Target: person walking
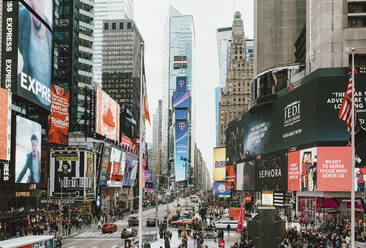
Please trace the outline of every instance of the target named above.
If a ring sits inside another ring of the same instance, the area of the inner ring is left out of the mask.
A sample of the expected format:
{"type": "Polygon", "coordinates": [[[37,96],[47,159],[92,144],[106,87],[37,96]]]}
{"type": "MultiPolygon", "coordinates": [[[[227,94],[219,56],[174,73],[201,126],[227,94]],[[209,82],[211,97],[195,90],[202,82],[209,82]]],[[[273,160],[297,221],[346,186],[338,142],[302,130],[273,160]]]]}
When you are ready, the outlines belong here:
{"type": "Polygon", "coordinates": [[[230,224],[227,225],[227,229],[228,237],[230,234],[231,227],[230,224]]]}

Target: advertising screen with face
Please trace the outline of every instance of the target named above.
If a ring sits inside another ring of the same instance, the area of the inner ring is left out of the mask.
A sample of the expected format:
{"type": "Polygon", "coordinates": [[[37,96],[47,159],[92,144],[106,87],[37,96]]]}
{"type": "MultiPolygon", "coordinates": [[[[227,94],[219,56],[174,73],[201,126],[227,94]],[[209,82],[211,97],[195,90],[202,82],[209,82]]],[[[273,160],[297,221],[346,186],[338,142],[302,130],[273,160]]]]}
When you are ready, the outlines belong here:
{"type": "Polygon", "coordinates": [[[16,121],[16,136],[15,159],[15,173],[16,183],[40,183],[41,175],[41,126],[40,124],[25,118],[17,116],[16,121]]]}
{"type": "Polygon", "coordinates": [[[120,108],[119,104],[115,101],[99,87],[97,90],[97,109],[96,113],[97,117],[97,127],[96,132],[101,135],[115,141],[119,141],[119,134],[120,108]]]}
{"type": "Polygon", "coordinates": [[[69,91],[61,87],[56,85],[52,85],[52,94],[51,114],[49,117],[49,141],[53,143],[59,144],[66,145],[68,144],[68,140],[69,118],[69,91]]]}
{"type": "MultiPolygon", "coordinates": [[[[22,97],[46,109],[50,109],[51,103],[51,79],[52,57],[52,35],[50,30],[38,19],[21,3],[19,3],[18,26],[18,66],[17,64],[18,77],[17,94],[22,97]]],[[[27,0],[28,4],[41,16],[48,20],[46,13],[52,17],[52,4],[45,4],[51,1],[39,0],[27,0]]]]}

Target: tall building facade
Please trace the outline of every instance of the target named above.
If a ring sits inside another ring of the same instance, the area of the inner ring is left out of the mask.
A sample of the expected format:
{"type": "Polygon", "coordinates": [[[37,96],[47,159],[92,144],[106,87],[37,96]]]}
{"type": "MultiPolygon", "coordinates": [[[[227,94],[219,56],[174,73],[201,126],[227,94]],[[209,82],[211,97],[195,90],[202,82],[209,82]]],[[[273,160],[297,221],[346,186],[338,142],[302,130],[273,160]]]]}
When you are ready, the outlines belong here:
{"type": "Polygon", "coordinates": [[[162,101],[160,98],[158,101],[158,105],[155,112],[152,117],[152,126],[153,130],[152,137],[152,144],[151,153],[149,157],[149,169],[152,171],[153,179],[155,179],[155,176],[160,178],[159,179],[159,184],[161,184],[166,181],[164,177],[161,177],[162,173],[161,172],[162,156],[161,158],[162,150],[162,101]]]}
{"type": "Polygon", "coordinates": [[[111,20],[116,19],[133,19],[133,0],[95,0],[95,7],[94,30],[94,41],[93,50],[94,48],[93,61],[94,66],[93,71],[93,75],[95,84],[101,86],[102,82],[102,53],[103,31],[103,21],[111,20]]]}
{"type": "MultiPolygon", "coordinates": [[[[102,84],[105,91],[122,106],[129,109],[131,112],[134,120],[139,120],[140,96],[140,78],[142,64],[141,57],[143,50],[140,43],[144,41],[136,25],[132,19],[116,19],[112,20],[103,21],[102,64],[102,84]]],[[[136,121],[136,129],[138,129],[138,122],[136,121]]],[[[133,137],[138,133],[135,131],[133,137]]]]}
{"type": "Polygon", "coordinates": [[[295,62],[295,49],[294,45],[299,33],[305,24],[305,18],[306,0],[296,0],[292,1],[284,0],[256,0],[254,3],[254,35],[255,39],[254,52],[254,76],[270,68],[292,64],[295,62]]]}
{"type": "Polygon", "coordinates": [[[225,131],[230,121],[240,118],[241,114],[246,110],[247,110],[250,102],[250,90],[251,81],[253,78],[253,61],[247,59],[247,52],[243,22],[240,12],[235,12],[232,31],[229,65],[225,87],[224,89],[221,89],[221,97],[219,106],[218,141],[218,146],[224,146],[226,141],[225,131]]]}
{"type": "Polygon", "coordinates": [[[73,1],[65,0],[59,0],[55,5],[54,30],[54,54],[55,65],[53,73],[53,82],[70,90],[70,122],[69,127],[70,131],[83,131],[87,129],[86,117],[91,112],[87,108],[85,99],[89,97],[87,91],[93,84],[93,40],[94,18],[94,1],[86,0],[77,0],[73,1]]]}
{"type": "Polygon", "coordinates": [[[173,94],[176,90],[177,77],[186,77],[186,89],[190,97],[188,109],[188,148],[189,152],[187,162],[189,167],[193,164],[194,158],[193,154],[194,127],[194,111],[192,101],[193,97],[194,67],[194,58],[195,36],[193,16],[189,15],[183,15],[174,8],[170,6],[169,16],[166,23],[165,38],[165,47],[163,75],[163,131],[163,151],[167,151],[163,158],[163,171],[169,171],[168,173],[174,172],[175,146],[175,136],[174,123],[175,125],[174,111],[172,99],[173,99],[173,94]]]}

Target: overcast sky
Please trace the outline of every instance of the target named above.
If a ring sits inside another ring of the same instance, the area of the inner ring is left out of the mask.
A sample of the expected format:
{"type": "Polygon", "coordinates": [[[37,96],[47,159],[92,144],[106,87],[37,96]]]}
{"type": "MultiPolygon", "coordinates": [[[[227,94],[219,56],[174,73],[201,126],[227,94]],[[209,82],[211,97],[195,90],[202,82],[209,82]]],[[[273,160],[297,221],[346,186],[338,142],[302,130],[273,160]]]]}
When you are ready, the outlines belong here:
{"type": "MultiPolygon", "coordinates": [[[[232,26],[234,12],[234,8],[241,12],[244,23],[244,30],[246,37],[253,38],[253,0],[220,0],[134,0],[134,19],[142,35],[145,42],[145,63],[147,82],[150,117],[154,113],[157,105],[158,99],[162,98],[162,71],[164,35],[164,25],[168,16],[169,6],[171,5],[184,15],[193,15],[196,38],[196,61],[193,62],[195,67],[195,81],[193,81],[193,86],[196,93],[196,142],[202,153],[212,175],[212,170],[213,158],[212,151],[215,146],[216,141],[215,126],[215,89],[219,83],[218,53],[217,49],[216,32],[217,28],[232,26]]],[[[152,140],[152,128],[148,126],[147,135],[148,142],[152,140]]]]}

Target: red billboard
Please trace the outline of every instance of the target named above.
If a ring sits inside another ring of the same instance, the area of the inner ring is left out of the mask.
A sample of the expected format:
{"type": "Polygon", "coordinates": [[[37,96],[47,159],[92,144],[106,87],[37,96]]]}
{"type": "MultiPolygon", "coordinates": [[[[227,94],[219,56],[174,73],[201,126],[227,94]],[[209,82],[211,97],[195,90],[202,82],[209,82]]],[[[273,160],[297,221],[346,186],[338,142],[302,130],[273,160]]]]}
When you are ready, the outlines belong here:
{"type": "Polygon", "coordinates": [[[298,191],[300,190],[300,186],[299,182],[300,178],[300,162],[299,158],[300,156],[300,152],[298,151],[294,152],[292,152],[288,154],[288,190],[291,191],[298,191]]]}
{"type": "Polygon", "coordinates": [[[226,165],[226,179],[225,186],[226,190],[231,190],[231,189],[235,190],[236,188],[236,164],[232,163],[234,164],[228,165],[226,165]]]}
{"type": "Polygon", "coordinates": [[[98,86],[97,93],[97,100],[96,123],[96,132],[101,135],[115,141],[119,141],[120,114],[120,108],[119,104],[100,88],[98,86]]]}
{"type": "Polygon", "coordinates": [[[10,110],[11,102],[11,97],[9,93],[6,89],[0,88],[0,127],[1,125],[0,134],[0,160],[10,160],[10,137],[11,127],[10,123],[11,117],[11,108],[10,110]]]}
{"type": "Polygon", "coordinates": [[[317,191],[350,191],[351,187],[351,147],[318,147],[318,176],[317,191]]]}
{"type": "Polygon", "coordinates": [[[68,143],[69,118],[69,91],[61,87],[56,85],[52,85],[51,90],[52,94],[51,95],[51,113],[49,117],[49,134],[48,132],[50,142],[58,144],[67,145],[68,143]]]}

